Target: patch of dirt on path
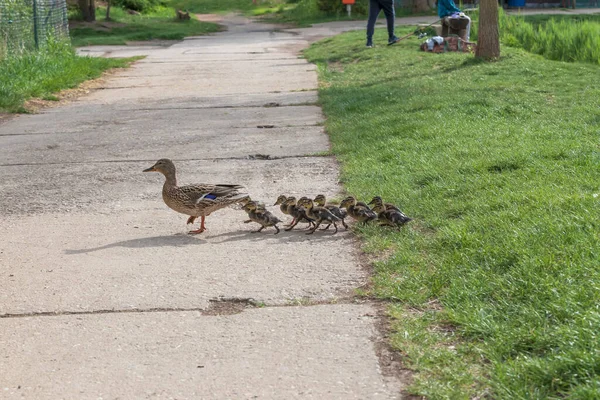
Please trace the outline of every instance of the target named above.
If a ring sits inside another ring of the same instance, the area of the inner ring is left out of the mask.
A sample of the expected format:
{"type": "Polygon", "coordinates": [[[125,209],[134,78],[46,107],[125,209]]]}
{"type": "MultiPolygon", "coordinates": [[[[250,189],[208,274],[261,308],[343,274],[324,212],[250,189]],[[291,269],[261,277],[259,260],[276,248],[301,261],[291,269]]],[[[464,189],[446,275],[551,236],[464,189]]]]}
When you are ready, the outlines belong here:
{"type": "Polygon", "coordinates": [[[220,23],[224,20],[223,16],[216,14],[195,14],[196,18],[200,21],[205,22],[220,23]]]}

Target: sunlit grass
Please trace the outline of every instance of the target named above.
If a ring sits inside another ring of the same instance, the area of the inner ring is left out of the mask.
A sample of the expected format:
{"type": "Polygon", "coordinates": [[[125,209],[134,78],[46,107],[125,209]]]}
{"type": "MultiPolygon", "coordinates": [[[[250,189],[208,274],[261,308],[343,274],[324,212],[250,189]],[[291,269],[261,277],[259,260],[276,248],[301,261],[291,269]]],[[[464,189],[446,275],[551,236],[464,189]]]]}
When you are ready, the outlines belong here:
{"type": "MultiPolygon", "coordinates": [[[[393,47],[364,48],[364,32],[354,32],[321,41],[305,52],[308,59],[320,65],[320,95],[334,152],[342,164],[342,179],[348,191],[365,201],[376,195],[397,204],[415,220],[399,231],[368,227],[357,230],[369,252],[391,251],[390,257],[376,263],[373,295],[392,301],[395,320],[392,343],[407,356],[407,363],[418,372],[412,391],[434,398],[468,398],[490,394],[492,398],[600,398],[600,225],[597,214],[600,198],[600,153],[597,142],[600,123],[600,66],[550,61],[516,48],[503,47],[501,60],[494,63],[479,62],[470,54],[448,53],[442,55],[419,52],[417,39],[408,39],[393,47]]],[[[376,30],[375,44],[385,43],[385,31],[376,30]]]]}
{"type": "Polygon", "coordinates": [[[55,93],[63,89],[72,88],[84,81],[98,77],[107,69],[127,66],[133,59],[115,59],[84,57],[76,56],[70,45],[66,43],[50,43],[39,51],[28,52],[17,56],[10,56],[2,60],[0,64],[0,110],[12,112],[24,111],[23,106],[24,102],[33,97],[43,98],[49,100],[57,100],[55,93]]]}
{"type": "Polygon", "coordinates": [[[204,35],[221,30],[219,25],[212,23],[198,21],[195,17],[185,21],[175,19],[175,12],[174,8],[160,7],[150,12],[139,15],[130,15],[122,9],[114,7],[111,10],[111,22],[101,20],[106,11],[102,8],[97,11],[98,21],[92,24],[76,23],[70,30],[73,45],[77,46],[92,45],[121,45],[131,41],[145,41],[157,39],[164,40],[180,40],[187,36],[204,35]]]}

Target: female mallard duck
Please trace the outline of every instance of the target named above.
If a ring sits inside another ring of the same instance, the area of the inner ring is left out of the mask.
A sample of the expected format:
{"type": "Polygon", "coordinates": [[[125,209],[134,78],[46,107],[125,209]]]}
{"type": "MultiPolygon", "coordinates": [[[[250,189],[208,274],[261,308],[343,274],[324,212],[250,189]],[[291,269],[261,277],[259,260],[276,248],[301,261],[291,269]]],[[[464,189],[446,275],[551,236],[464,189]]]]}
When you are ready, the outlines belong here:
{"type": "MultiPolygon", "coordinates": [[[[315,204],[319,206],[324,207],[328,210],[334,215],[341,220],[341,222],[345,229],[348,229],[348,225],[346,224],[344,220],[347,216],[347,212],[339,207],[335,205],[331,204],[327,204],[325,195],[319,194],[313,200],[315,204]]],[[[328,229],[331,224],[328,224],[324,229],[328,229]]]]}
{"type": "Polygon", "coordinates": [[[186,223],[192,224],[197,217],[201,217],[201,224],[199,229],[190,231],[189,234],[195,234],[202,233],[205,229],[205,217],[217,210],[232,204],[242,202],[249,197],[247,193],[242,192],[243,186],[238,185],[220,184],[198,184],[182,186],[177,186],[176,171],[174,163],[168,159],[160,159],[151,167],[142,172],[160,172],[166,177],[162,192],[163,199],[167,206],[176,211],[190,216],[186,223]]]}
{"type": "Polygon", "coordinates": [[[246,211],[250,219],[243,222],[247,223],[252,222],[257,222],[262,226],[257,230],[251,232],[254,233],[260,232],[266,227],[273,226],[276,230],[276,234],[280,233],[280,228],[276,225],[281,222],[282,222],[269,211],[268,211],[262,206],[258,203],[254,201],[248,201],[243,207],[244,211],[246,211]]]}
{"type": "Polygon", "coordinates": [[[298,200],[298,205],[302,207],[306,210],[306,215],[310,218],[316,221],[314,227],[306,234],[313,234],[315,231],[323,221],[327,221],[329,225],[333,224],[335,229],[334,234],[338,233],[338,229],[336,223],[341,220],[330,211],[324,207],[320,206],[314,204],[313,200],[307,197],[303,197],[298,200]]]}
{"type": "Polygon", "coordinates": [[[355,198],[350,196],[343,200],[340,204],[340,208],[346,208],[348,214],[356,220],[365,223],[375,220],[377,216],[365,203],[361,202],[357,202],[355,198]]]}
{"type": "Polygon", "coordinates": [[[374,206],[372,210],[377,213],[378,217],[381,222],[380,225],[395,226],[400,227],[412,220],[403,213],[396,208],[386,208],[386,205],[383,203],[379,203],[374,206]]]}

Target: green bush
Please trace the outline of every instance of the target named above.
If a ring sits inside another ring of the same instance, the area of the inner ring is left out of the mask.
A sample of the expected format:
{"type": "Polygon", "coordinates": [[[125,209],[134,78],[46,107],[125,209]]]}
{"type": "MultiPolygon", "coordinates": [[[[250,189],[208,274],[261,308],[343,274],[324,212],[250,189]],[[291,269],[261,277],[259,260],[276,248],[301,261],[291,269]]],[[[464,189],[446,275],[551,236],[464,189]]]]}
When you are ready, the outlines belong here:
{"type": "Polygon", "coordinates": [[[141,12],[145,12],[149,11],[158,6],[165,5],[165,1],[161,0],[115,0],[114,3],[116,6],[141,12]]]}

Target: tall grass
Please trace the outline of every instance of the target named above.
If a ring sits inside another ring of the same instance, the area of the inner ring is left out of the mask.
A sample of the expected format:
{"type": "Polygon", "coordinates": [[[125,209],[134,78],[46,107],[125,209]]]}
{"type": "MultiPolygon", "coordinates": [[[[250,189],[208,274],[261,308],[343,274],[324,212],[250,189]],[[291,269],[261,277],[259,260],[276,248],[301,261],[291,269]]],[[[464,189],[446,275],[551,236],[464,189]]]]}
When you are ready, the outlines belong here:
{"type": "Polygon", "coordinates": [[[526,50],[552,60],[574,62],[579,61],[600,64],[600,22],[589,19],[569,18],[548,18],[545,23],[538,20],[530,23],[524,16],[515,16],[501,15],[500,22],[501,39],[504,44],[515,47],[520,47],[526,50]]]}
{"type": "Polygon", "coordinates": [[[38,51],[27,52],[18,56],[8,56],[0,62],[0,110],[12,112],[24,111],[23,106],[24,102],[30,98],[35,97],[43,98],[47,97],[52,98],[52,94],[64,89],[74,87],[86,80],[98,77],[105,70],[109,68],[126,66],[132,61],[128,59],[115,59],[80,57],[75,54],[69,43],[49,41],[45,47],[38,51]]]}
{"type": "Polygon", "coordinates": [[[283,0],[260,0],[255,3],[251,0],[170,0],[169,5],[176,8],[189,11],[195,13],[224,13],[236,11],[240,11],[244,13],[251,14],[253,9],[268,7],[278,7],[286,2],[283,0]]]}

